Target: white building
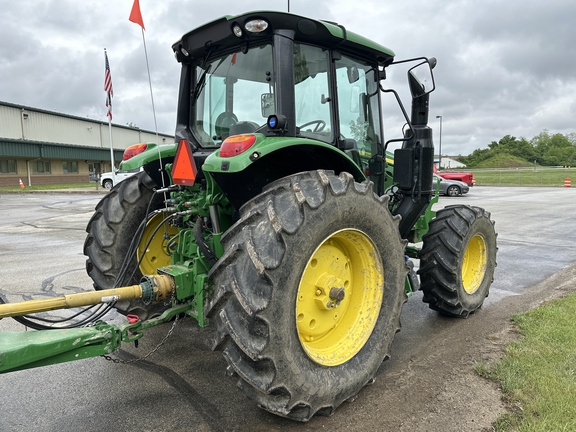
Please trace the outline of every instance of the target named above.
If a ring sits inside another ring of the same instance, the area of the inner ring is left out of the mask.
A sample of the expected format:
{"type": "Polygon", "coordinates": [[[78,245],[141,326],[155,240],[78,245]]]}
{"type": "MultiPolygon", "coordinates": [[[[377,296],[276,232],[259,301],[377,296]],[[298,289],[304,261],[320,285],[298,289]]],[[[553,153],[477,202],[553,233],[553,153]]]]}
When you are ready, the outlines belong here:
{"type": "Polygon", "coordinates": [[[439,165],[439,161],[440,163],[439,156],[435,154],[435,165],[441,169],[457,169],[464,168],[467,166],[466,165],[448,156],[442,156],[441,161],[442,166],[440,168],[439,165]]]}
{"type": "MultiPolygon", "coordinates": [[[[25,185],[64,184],[81,183],[95,180],[96,176],[103,172],[111,171],[110,133],[108,123],[4,102],[0,102],[0,187],[17,187],[21,179],[25,185]]],[[[124,149],[133,144],[144,142],[156,142],[156,132],[121,125],[112,124],[112,136],[114,160],[116,165],[121,161],[124,149]]],[[[174,136],[158,133],[160,144],[174,142],[174,136]]]]}

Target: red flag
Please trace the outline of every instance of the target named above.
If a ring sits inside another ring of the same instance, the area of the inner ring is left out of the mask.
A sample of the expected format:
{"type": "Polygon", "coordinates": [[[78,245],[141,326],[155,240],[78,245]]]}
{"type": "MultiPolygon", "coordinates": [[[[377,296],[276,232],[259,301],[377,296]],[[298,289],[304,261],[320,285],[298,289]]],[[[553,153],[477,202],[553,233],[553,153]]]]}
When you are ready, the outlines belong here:
{"type": "Polygon", "coordinates": [[[134,3],[129,17],[129,21],[133,22],[140,25],[144,31],[146,29],[145,28],[142,17],[139,4],[139,0],[134,0],[134,3]]]}
{"type": "Polygon", "coordinates": [[[106,50],[105,53],[105,76],[104,89],[107,93],[106,101],[106,105],[108,108],[107,116],[112,120],[112,104],[113,90],[109,63],[106,50]]]}

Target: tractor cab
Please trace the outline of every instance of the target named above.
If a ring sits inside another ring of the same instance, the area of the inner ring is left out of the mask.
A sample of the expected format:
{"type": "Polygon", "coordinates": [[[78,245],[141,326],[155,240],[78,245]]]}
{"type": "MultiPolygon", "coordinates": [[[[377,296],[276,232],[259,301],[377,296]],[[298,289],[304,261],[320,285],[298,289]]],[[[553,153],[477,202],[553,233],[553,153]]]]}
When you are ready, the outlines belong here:
{"type": "MultiPolygon", "coordinates": [[[[301,148],[284,149],[283,164],[301,165],[300,170],[322,167],[351,172],[359,182],[370,177],[383,193],[383,169],[370,170],[374,155],[383,156],[383,136],[381,123],[379,82],[382,77],[382,68],[394,61],[392,51],[346,30],[340,25],[277,12],[254,12],[235,17],[226,17],[190,32],[173,46],[177,59],[183,64],[177,130],[178,138],[186,138],[199,152],[218,150],[220,156],[235,156],[252,146],[253,138],[230,138],[239,135],[254,135],[260,138],[285,138],[301,148]],[[348,157],[338,162],[334,149],[348,157]],[[209,39],[210,43],[199,45],[195,42],[209,39]]],[[[287,170],[271,159],[280,174],[287,170]]],[[[291,147],[287,140],[284,145],[291,147]]]]}
{"type": "Polygon", "coordinates": [[[273,45],[269,43],[245,52],[234,52],[196,66],[194,75],[198,77],[192,97],[192,120],[190,127],[193,136],[201,147],[220,147],[226,138],[240,134],[261,133],[268,136],[285,136],[312,139],[333,145],[344,150],[354,150],[368,156],[378,150],[370,144],[381,142],[378,102],[378,70],[376,65],[340,54],[333,60],[329,51],[321,47],[294,43],[294,64],[284,73],[275,71],[273,59],[273,45]],[[276,79],[290,73],[293,66],[294,76],[290,76],[290,88],[283,93],[276,90],[286,84],[276,79]],[[282,123],[269,125],[266,120],[273,115],[282,119],[282,123]],[[283,97],[288,100],[277,100],[283,97]]]}

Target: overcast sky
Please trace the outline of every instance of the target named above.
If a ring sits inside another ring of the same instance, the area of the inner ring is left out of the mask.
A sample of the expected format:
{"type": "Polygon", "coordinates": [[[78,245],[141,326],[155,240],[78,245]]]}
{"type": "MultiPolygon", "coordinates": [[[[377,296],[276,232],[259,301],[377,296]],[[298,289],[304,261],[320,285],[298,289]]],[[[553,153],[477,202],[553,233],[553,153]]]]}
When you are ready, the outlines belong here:
{"type": "MultiPolygon", "coordinates": [[[[334,21],[393,50],[397,59],[421,56],[436,57],[439,63],[434,71],[437,88],[430,98],[430,123],[434,130],[435,145],[439,144],[439,121],[435,116],[442,115],[442,153],[446,155],[468,154],[508,134],[529,139],[546,129],[551,133],[576,133],[576,0],[406,0],[400,1],[290,0],[290,12],[314,18],[334,21]]],[[[155,129],[140,26],[127,20],[134,0],[0,0],[0,101],[106,121],[103,48],[108,50],[114,90],[114,123],[135,125],[148,130],[155,129]]],[[[159,132],[174,133],[179,69],[170,46],[189,30],[223,15],[233,15],[252,10],[270,9],[270,2],[256,0],[232,1],[140,0],[159,132]]],[[[391,73],[387,86],[406,87],[405,77],[391,73]]],[[[287,11],[288,1],[275,3],[277,10],[287,11]]],[[[387,131],[387,139],[398,131],[387,131]]]]}

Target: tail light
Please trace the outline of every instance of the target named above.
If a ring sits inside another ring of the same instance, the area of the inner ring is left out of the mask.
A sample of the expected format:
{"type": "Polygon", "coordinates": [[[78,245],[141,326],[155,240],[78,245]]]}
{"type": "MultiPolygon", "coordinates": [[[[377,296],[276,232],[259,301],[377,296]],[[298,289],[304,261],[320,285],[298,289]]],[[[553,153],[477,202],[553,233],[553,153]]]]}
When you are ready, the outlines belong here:
{"type": "Polygon", "coordinates": [[[140,144],[135,144],[130,146],[126,148],[123,154],[123,160],[125,161],[143,152],[147,149],[147,144],[145,143],[138,143],[140,144]]]}
{"type": "Polygon", "coordinates": [[[256,136],[251,134],[239,134],[241,135],[236,135],[226,138],[222,144],[220,150],[220,157],[226,158],[235,156],[244,152],[250,148],[256,141],[256,136]]]}

